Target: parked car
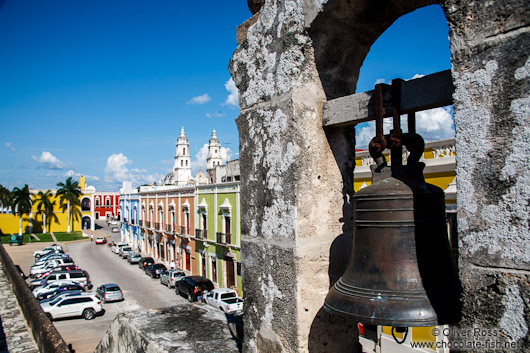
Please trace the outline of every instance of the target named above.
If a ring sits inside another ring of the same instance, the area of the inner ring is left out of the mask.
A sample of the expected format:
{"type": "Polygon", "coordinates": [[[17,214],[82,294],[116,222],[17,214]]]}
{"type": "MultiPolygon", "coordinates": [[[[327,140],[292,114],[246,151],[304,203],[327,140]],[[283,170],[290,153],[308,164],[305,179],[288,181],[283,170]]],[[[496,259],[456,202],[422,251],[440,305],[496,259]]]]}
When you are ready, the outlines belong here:
{"type": "Polygon", "coordinates": [[[39,301],[40,304],[53,301],[54,300],[60,297],[75,295],[83,293],[85,291],[77,289],[79,290],[67,290],[60,292],[57,293],[52,296],[48,296],[48,297],[39,301]]]}
{"type": "Polygon", "coordinates": [[[158,263],[154,263],[149,266],[146,267],[145,272],[145,273],[153,278],[159,278],[161,273],[166,270],[167,270],[166,266],[163,264],[158,263]]]}
{"type": "Polygon", "coordinates": [[[181,270],[165,270],[160,276],[160,283],[166,285],[170,288],[174,287],[176,282],[187,275],[181,270]]]}
{"type": "Polygon", "coordinates": [[[119,233],[120,231],[119,227],[115,226],[111,228],[111,232],[114,233],[119,233]]]}
{"type": "Polygon", "coordinates": [[[35,260],[34,266],[39,266],[50,260],[57,259],[65,258],[69,258],[69,256],[68,254],[60,253],[54,253],[39,258],[35,260]]]}
{"type": "Polygon", "coordinates": [[[120,248],[119,253],[120,257],[125,258],[127,258],[128,255],[133,252],[132,248],[129,246],[124,246],[120,248]]]}
{"type": "Polygon", "coordinates": [[[39,274],[35,275],[35,278],[42,278],[46,277],[50,274],[54,272],[62,271],[66,271],[79,270],[79,268],[75,265],[60,265],[46,272],[39,274]]]}
{"type": "Polygon", "coordinates": [[[105,244],[107,241],[105,237],[100,237],[102,236],[98,237],[97,237],[95,241],[95,244],[105,244]]]}
{"type": "Polygon", "coordinates": [[[146,267],[154,263],[154,259],[151,257],[142,257],[138,264],[140,269],[144,270],[145,272],[146,267]]]}
{"type": "Polygon", "coordinates": [[[35,279],[29,283],[30,288],[40,287],[44,282],[46,285],[53,282],[66,280],[73,281],[78,283],[84,287],[90,288],[91,284],[89,276],[87,272],[83,270],[75,270],[71,271],[60,271],[52,273],[46,277],[41,279],[35,279]]]}
{"type": "Polygon", "coordinates": [[[121,242],[116,243],[114,246],[111,247],[111,251],[116,254],[119,254],[119,251],[121,247],[125,246],[129,245],[128,244],[121,242]]]}
{"type": "Polygon", "coordinates": [[[63,252],[63,250],[62,246],[54,244],[53,245],[43,248],[34,252],[33,255],[36,259],[37,258],[44,256],[46,254],[53,252],[63,252]]]}
{"type": "Polygon", "coordinates": [[[185,296],[191,302],[199,300],[202,300],[202,296],[215,288],[212,282],[208,279],[204,277],[200,276],[186,276],[176,283],[176,294],[185,296]]]}
{"type": "Polygon", "coordinates": [[[49,292],[53,290],[58,288],[63,285],[75,285],[76,283],[70,280],[60,280],[44,285],[46,286],[39,286],[32,289],[32,294],[36,299],[39,294],[49,292]]]}
{"type": "Polygon", "coordinates": [[[138,264],[142,257],[139,253],[130,253],[127,257],[127,262],[128,260],[129,264],[138,264]]]}
{"type": "Polygon", "coordinates": [[[36,299],[40,301],[41,300],[54,296],[57,294],[67,291],[83,291],[83,287],[77,283],[73,283],[69,284],[62,284],[58,287],[54,289],[45,291],[38,294],[37,295],[36,299]]]}
{"type": "Polygon", "coordinates": [[[45,263],[41,265],[35,265],[30,268],[30,277],[34,277],[39,274],[47,272],[50,270],[59,266],[66,265],[74,265],[73,260],[70,258],[59,258],[61,259],[57,259],[49,260],[45,263]]]}
{"type": "Polygon", "coordinates": [[[214,289],[209,292],[205,295],[205,299],[206,303],[214,307],[219,309],[228,314],[237,314],[242,313],[243,307],[243,299],[238,297],[237,291],[229,288],[220,288],[218,289],[214,289]]]}
{"type": "Polygon", "coordinates": [[[113,301],[119,301],[124,300],[123,292],[120,287],[116,284],[103,284],[96,289],[97,296],[105,303],[113,301]]]}
{"type": "Polygon", "coordinates": [[[103,311],[101,300],[97,297],[95,293],[83,293],[75,296],[60,297],[50,302],[41,304],[41,308],[51,320],[59,318],[73,317],[77,317],[81,316],[87,320],[90,320],[103,311]]]}

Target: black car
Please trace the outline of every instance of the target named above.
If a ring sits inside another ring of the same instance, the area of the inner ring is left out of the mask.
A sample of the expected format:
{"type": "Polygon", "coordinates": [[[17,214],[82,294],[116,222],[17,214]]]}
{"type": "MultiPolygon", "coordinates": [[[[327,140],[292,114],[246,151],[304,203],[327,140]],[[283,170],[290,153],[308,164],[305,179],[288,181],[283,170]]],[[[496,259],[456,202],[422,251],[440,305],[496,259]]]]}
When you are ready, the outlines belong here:
{"type": "Polygon", "coordinates": [[[212,282],[208,279],[204,277],[200,276],[187,276],[176,282],[176,294],[185,296],[191,302],[196,301],[206,293],[214,289],[215,288],[212,282]]]}
{"type": "Polygon", "coordinates": [[[159,278],[161,273],[167,270],[166,266],[162,264],[158,263],[159,264],[152,264],[148,266],[146,266],[145,270],[146,274],[151,276],[153,278],[159,278]]]}
{"type": "Polygon", "coordinates": [[[147,266],[148,266],[154,263],[154,259],[151,257],[142,257],[138,263],[139,268],[145,271],[147,266]]]}

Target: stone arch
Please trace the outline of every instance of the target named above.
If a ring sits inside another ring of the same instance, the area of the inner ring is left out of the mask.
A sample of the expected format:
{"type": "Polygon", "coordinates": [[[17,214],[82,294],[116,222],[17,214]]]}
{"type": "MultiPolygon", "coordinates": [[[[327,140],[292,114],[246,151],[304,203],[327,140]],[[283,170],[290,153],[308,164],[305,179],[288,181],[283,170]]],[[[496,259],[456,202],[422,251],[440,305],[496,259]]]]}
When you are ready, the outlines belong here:
{"type": "Polygon", "coordinates": [[[92,229],[92,217],[87,215],[86,215],[82,217],[81,222],[81,229],[84,230],[92,229]]]}
{"type": "Polygon", "coordinates": [[[400,17],[422,7],[439,3],[432,0],[418,0],[388,1],[384,3],[362,0],[355,1],[341,0],[330,0],[312,22],[309,32],[313,42],[315,64],[327,99],[333,99],[355,93],[357,81],[362,64],[372,45],[387,28],[400,17]]]}

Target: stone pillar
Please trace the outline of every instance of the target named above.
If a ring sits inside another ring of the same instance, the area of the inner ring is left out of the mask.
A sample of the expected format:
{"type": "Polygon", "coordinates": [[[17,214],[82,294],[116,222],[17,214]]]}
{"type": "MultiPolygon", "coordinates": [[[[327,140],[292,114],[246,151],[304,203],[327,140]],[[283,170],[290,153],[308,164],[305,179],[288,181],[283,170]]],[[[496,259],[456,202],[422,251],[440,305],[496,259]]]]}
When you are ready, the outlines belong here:
{"type": "Polygon", "coordinates": [[[447,1],[444,6],[449,23],[454,85],[454,116],[456,131],[458,228],[460,243],[459,259],[460,275],[464,290],[462,323],[463,327],[492,328],[500,333],[494,340],[518,342],[518,349],[500,349],[495,351],[530,351],[529,333],[530,311],[530,174],[528,170],[530,165],[530,2],[522,0],[493,2],[447,1]]]}
{"type": "MultiPolygon", "coordinates": [[[[351,251],[352,219],[350,200],[353,190],[354,131],[350,128],[323,129],[321,119],[323,101],[354,93],[359,69],[372,43],[399,17],[422,6],[435,3],[431,0],[392,0],[382,3],[363,0],[268,0],[254,17],[242,26],[238,37],[241,41],[230,62],[230,71],[239,90],[240,115],[237,119],[240,138],[242,232],[241,243],[243,286],[245,297],[245,352],[355,352],[357,339],[354,324],[328,315],[321,309],[330,285],[343,273],[351,251]]],[[[460,274],[464,289],[463,326],[498,329],[501,340],[517,342],[519,351],[530,351],[528,333],[530,290],[530,201],[530,78],[529,39],[530,2],[523,0],[503,0],[484,2],[448,0],[442,2],[450,28],[456,133],[459,231],[460,235],[460,274]]]]}
{"type": "Polygon", "coordinates": [[[235,52],[229,67],[239,90],[241,113],[237,120],[240,137],[241,189],[241,242],[243,289],[246,299],[244,352],[352,352],[357,342],[355,323],[329,316],[322,308],[332,278],[338,279],[344,269],[350,254],[352,232],[350,198],[353,186],[354,136],[352,129],[323,131],[321,119],[322,107],[325,97],[314,63],[311,42],[304,29],[303,1],[269,2],[262,8],[256,23],[249,28],[246,38],[235,52]],[[338,264],[330,263],[330,255],[334,251],[338,264]],[[327,135],[333,136],[331,145],[327,135]]]}

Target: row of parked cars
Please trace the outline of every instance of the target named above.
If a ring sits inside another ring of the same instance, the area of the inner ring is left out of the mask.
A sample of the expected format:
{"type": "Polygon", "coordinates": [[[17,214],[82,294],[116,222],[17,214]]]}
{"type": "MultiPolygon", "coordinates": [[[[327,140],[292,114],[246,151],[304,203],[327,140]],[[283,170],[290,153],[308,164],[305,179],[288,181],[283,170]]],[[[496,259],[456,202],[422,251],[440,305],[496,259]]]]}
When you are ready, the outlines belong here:
{"type": "Polygon", "coordinates": [[[213,283],[207,278],[200,276],[187,276],[183,270],[179,269],[168,269],[163,263],[156,263],[152,257],[143,257],[138,253],[134,252],[128,244],[124,243],[114,243],[109,245],[111,246],[111,251],[125,259],[131,264],[138,264],[139,268],[152,278],[159,279],[160,283],[170,288],[175,288],[175,294],[183,296],[191,302],[203,301],[229,314],[238,314],[242,312],[243,308],[243,299],[238,297],[236,290],[228,288],[222,288],[216,289],[213,283]]]}
{"type": "Polygon", "coordinates": [[[31,279],[28,284],[34,296],[39,302],[42,309],[50,319],[73,317],[81,317],[90,320],[103,313],[102,301],[106,302],[116,300],[123,300],[123,293],[117,284],[105,284],[100,286],[94,291],[90,291],[93,287],[88,273],[77,266],[69,255],[64,253],[63,248],[59,245],[54,244],[50,246],[34,252],[35,263],[30,269],[30,275],[31,279]]]}

